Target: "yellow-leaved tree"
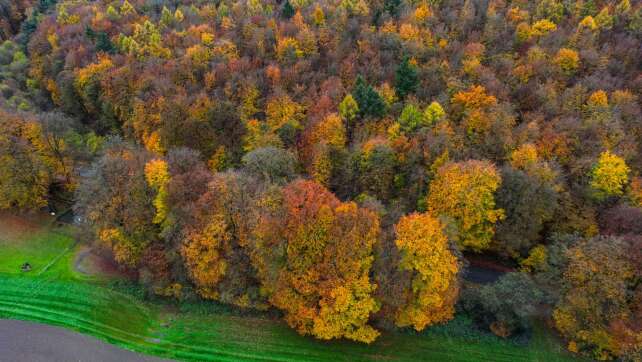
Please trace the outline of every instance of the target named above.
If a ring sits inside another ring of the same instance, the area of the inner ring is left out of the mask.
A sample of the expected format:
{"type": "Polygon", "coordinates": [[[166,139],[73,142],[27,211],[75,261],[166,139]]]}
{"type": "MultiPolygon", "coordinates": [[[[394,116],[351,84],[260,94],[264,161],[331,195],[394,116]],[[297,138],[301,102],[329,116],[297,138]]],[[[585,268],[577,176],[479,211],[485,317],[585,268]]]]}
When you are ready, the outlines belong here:
{"type": "Polygon", "coordinates": [[[566,48],[561,48],[558,52],[553,60],[554,62],[560,69],[564,74],[571,75],[579,68],[580,64],[580,58],[578,53],[574,50],[566,48]]]}
{"type": "Polygon", "coordinates": [[[601,154],[597,163],[591,171],[591,180],[590,185],[596,192],[597,198],[604,198],[610,196],[622,196],[624,192],[626,184],[628,183],[628,175],[630,170],[623,159],[610,151],[606,151],[601,154]]]}
{"type": "Polygon", "coordinates": [[[170,177],[166,161],[159,159],[155,159],[148,162],[145,166],[145,176],[148,183],[151,187],[155,189],[157,193],[153,203],[156,209],[156,214],[154,217],[153,222],[160,225],[165,219],[167,215],[168,207],[166,199],[167,199],[167,185],[169,182],[170,177]]]}
{"type": "Polygon", "coordinates": [[[412,273],[411,288],[406,292],[404,304],[397,312],[396,323],[400,327],[412,325],[417,331],[421,331],[427,326],[452,319],[454,312],[454,306],[459,291],[457,277],[459,268],[457,258],[449,248],[448,240],[443,231],[444,226],[441,221],[432,215],[416,213],[402,217],[396,227],[396,245],[402,254],[399,269],[412,273]]]}
{"type": "Polygon", "coordinates": [[[494,165],[487,161],[470,160],[465,162],[449,163],[439,169],[435,178],[431,183],[427,200],[428,212],[435,216],[443,216],[453,223],[457,232],[457,241],[459,246],[464,249],[470,249],[478,252],[487,248],[490,244],[495,231],[495,223],[505,217],[502,209],[496,209],[494,194],[501,182],[501,178],[494,165]]]}
{"type": "Polygon", "coordinates": [[[591,354],[594,359],[601,360],[617,359],[636,361],[642,349],[642,331],[640,331],[640,292],[639,281],[642,276],[636,254],[639,249],[639,243],[625,241],[615,237],[600,236],[587,240],[581,240],[565,253],[568,260],[563,276],[561,297],[557,303],[552,315],[556,328],[569,340],[568,349],[574,352],[580,351],[591,354]]]}
{"type": "Polygon", "coordinates": [[[191,278],[197,288],[198,293],[206,298],[213,299],[218,299],[218,284],[223,277],[225,273],[227,266],[223,251],[227,246],[232,236],[228,229],[228,224],[222,214],[215,214],[203,229],[190,232],[180,251],[183,256],[191,278]]]}
{"type": "Polygon", "coordinates": [[[40,208],[47,204],[47,195],[52,176],[52,168],[46,155],[42,153],[40,147],[43,137],[41,129],[37,123],[0,111],[0,209],[14,208],[23,210],[40,208]]]}

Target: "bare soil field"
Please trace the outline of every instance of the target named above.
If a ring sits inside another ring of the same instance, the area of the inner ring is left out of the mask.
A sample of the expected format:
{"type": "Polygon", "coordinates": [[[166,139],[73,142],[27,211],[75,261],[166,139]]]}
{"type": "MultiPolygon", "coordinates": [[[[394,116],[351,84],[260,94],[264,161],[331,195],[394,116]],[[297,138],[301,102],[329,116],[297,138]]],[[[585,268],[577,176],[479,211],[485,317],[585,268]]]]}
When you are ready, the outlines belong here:
{"type": "Polygon", "coordinates": [[[0,320],[0,349],[2,353],[0,360],[7,361],[55,362],[83,361],[102,362],[116,361],[120,362],[139,361],[170,361],[132,352],[104,342],[89,336],[85,335],[62,328],[30,322],[11,320],[0,320]]]}

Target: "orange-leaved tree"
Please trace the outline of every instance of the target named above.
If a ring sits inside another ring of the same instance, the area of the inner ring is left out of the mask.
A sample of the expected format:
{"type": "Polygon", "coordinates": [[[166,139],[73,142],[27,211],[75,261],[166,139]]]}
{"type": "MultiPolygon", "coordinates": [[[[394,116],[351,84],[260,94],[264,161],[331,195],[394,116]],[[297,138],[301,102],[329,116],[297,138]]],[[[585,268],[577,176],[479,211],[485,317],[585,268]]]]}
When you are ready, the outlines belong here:
{"type": "Polygon", "coordinates": [[[373,297],[375,286],[368,277],[373,260],[373,246],[379,237],[379,220],[375,213],[358,207],[354,202],[342,203],[332,193],[316,182],[297,180],[280,190],[266,194],[259,202],[260,211],[250,244],[253,262],[258,271],[264,293],[268,294],[270,303],[284,311],[286,322],[302,334],[311,334],[321,339],[344,338],[370,343],[380,334],[368,324],[369,315],[378,310],[378,304],[373,297]]]}
{"type": "Polygon", "coordinates": [[[486,89],[482,86],[472,86],[469,90],[457,92],[451,100],[456,118],[461,118],[461,124],[464,128],[469,136],[486,133],[490,130],[491,124],[490,108],[497,105],[497,98],[486,93],[486,89]]]}

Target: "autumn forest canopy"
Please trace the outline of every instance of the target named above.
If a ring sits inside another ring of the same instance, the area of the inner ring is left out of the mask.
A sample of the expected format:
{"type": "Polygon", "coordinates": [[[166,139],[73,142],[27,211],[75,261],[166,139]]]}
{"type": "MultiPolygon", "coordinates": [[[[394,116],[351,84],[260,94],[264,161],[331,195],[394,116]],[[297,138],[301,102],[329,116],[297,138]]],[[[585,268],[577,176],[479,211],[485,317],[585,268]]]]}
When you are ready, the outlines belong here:
{"type": "Polygon", "coordinates": [[[73,208],[80,239],[113,259],[152,294],[179,301],[210,300],[249,310],[275,310],[297,332],[321,339],[346,339],[369,343],[385,332],[400,329],[424,330],[465,313],[482,329],[503,337],[528,336],[533,318],[544,319],[563,339],[567,350],[597,359],[640,360],[642,343],[642,3],[634,0],[279,0],[0,0],[0,209],[23,212],[62,205],[73,208]],[[480,285],[465,279],[472,260],[486,260],[510,271],[494,282],[480,285]]]}

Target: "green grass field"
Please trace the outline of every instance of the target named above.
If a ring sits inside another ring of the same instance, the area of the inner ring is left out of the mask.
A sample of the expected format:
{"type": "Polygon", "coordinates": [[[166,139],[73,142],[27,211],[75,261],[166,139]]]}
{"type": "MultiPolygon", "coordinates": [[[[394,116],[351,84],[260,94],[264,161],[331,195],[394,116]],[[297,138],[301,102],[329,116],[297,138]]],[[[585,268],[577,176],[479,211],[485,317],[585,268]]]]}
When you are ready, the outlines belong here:
{"type": "Polygon", "coordinates": [[[444,326],[433,327],[422,333],[386,333],[370,346],[344,341],[324,342],[301,336],[286,326],[283,322],[265,317],[238,317],[213,303],[204,303],[178,311],[171,303],[144,301],[131,293],[109,286],[104,280],[83,276],[73,270],[73,260],[77,247],[72,238],[56,231],[46,230],[0,240],[0,318],[30,320],[64,327],[97,337],[130,350],[183,360],[214,361],[264,360],[287,361],[369,361],[373,360],[412,361],[563,361],[572,359],[546,329],[539,325],[528,345],[522,346],[475,330],[467,319],[459,318],[444,326]],[[23,273],[18,269],[27,260],[35,267],[31,272],[23,273]]]}
{"type": "Polygon", "coordinates": [[[37,231],[30,235],[23,238],[10,238],[0,235],[0,273],[7,274],[15,274],[20,272],[20,266],[25,262],[29,262],[33,268],[29,275],[48,276],[53,276],[63,279],[69,279],[74,277],[70,263],[73,256],[71,250],[74,246],[73,239],[62,231],[46,232],[37,231]]]}

